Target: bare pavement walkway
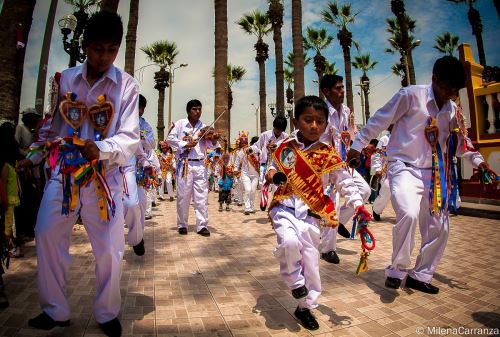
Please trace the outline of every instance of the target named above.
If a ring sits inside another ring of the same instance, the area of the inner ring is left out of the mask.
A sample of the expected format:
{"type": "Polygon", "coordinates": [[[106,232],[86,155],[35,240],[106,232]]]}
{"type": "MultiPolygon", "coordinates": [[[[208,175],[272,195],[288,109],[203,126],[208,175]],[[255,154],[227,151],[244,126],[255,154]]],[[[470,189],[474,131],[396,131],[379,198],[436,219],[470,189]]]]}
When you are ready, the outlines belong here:
{"type": "MultiPolygon", "coordinates": [[[[382,221],[371,225],[378,244],[369,259],[369,271],[356,277],[355,270],[359,259],[360,241],[338,240],[338,251],[341,261],[338,266],[321,261],[322,294],[319,307],[314,311],[321,328],[310,333],[298,324],[293,315],[296,303],[279,275],[278,264],[272,254],[276,238],[264,211],[246,217],[239,206],[231,205],[232,211],[217,212],[217,194],[209,193],[209,207],[211,236],[207,238],[196,234],[192,224],[186,237],[177,234],[175,223],[176,213],[175,202],[163,201],[154,210],[154,218],[146,222],[146,253],[144,257],[135,256],[130,246],[126,248],[121,284],[122,300],[121,320],[125,336],[378,336],[453,335],[483,336],[492,335],[500,325],[500,240],[499,221],[465,216],[452,216],[451,232],[447,248],[433,282],[441,288],[439,295],[429,295],[402,288],[397,291],[384,288],[384,269],[391,257],[391,228],[395,220],[393,211],[390,207],[382,214],[382,221]]],[[[56,328],[49,332],[31,329],[26,321],[39,313],[36,280],[36,259],[33,241],[26,245],[26,258],[11,260],[11,267],[5,276],[10,307],[0,311],[0,336],[100,336],[101,332],[92,317],[91,310],[95,290],[94,261],[89,242],[82,226],[77,225],[73,231],[71,251],[73,258],[67,290],[72,309],[71,326],[67,328],[56,328]]],[[[194,211],[189,220],[194,225],[194,211]]]]}

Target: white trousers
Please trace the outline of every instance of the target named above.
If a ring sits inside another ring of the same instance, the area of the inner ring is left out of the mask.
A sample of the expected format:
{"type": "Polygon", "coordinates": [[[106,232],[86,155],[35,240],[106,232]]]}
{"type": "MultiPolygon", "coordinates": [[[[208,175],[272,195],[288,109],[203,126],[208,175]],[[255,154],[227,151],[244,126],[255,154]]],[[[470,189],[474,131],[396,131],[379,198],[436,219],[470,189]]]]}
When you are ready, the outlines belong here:
{"type": "Polygon", "coordinates": [[[380,215],[386,207],[391,198],[391,194],[390,189],[388,176],[380,182],[381,183],[381,187],[379,193],[377,197],[374,201],[372,206],[374,212],[380,215]]]}
{"type": "Polygon", "coordinates": [[[160,198],[164,199],[165,193],[164,191],[166,187],[168,197],[174,197],[173,187],[172,180],[172,172],[168,171],[167,171],[165,176],[160,187],[159,188],[159,194],[160,198]]]}
{"type": "Polygon", "coordinates": [[[146,206],[144,216],[152,216],[152,204],[155,203],[156,205],[156,188],[151,188],[145,191],[146,195],[146,206]]]}
{"type": "Polygon", "coordinates": [[[309,291],[307,296],[299,299],[298,307],[313,309],[318,306],[317,300],[321,293],[321,284],[319,268],[319,256],[318,247],[320,239],[320,232],[318,220],[308,216],[303,221],[295,218],[294,211],[280,205],[276,205],[269,213],[272,219],[273,227],[277,236],[277,246],[273,253],[280,263],[280,273],[287,286],[292,290],[305,285],[309,291]]]}
{"type": "Polygon", "coordinates": [[[136,170],[135,166],[127,166],[122,168],[123,175],[125,179],[126,183],[125,193],[123,194],[124,216],[124,222],[128,228],[128,243],[130,246],[134,246],[140,243],[143,238],[145,222],[144,218],[146,205],[146,197],[145,190],[141,187],[137,185],[136,176],[136,170]]]}
{"type": "MultiPolygon", "coordinates": [[[[338,228],[322,227],[321,232],[321,242],[320,249],[321,253],[325,253],[333,250],[334,252],[336,249],[336,240],[338,228]]],[[[345,225],[348,230],[352,230],[349,226],[349,222],[351,221],[354,214],[355,208],[348,206],[344,203],[339,209],[336,201],[336,210],[338,218],[340,223],[345,225]]],[[[365,179],[354,169],[353,179],[355,184],[358,188],[360,194],[363,199],[363,203],[366,203],[371,194],[371,190],[370,186],[366,183],[365,179]]],[[[337,196],[337,201],[340,199],[337,196]]]]}
{"type": "Polygon", "coordinates": [[[252,176],[248,175],[244,173],[242,173],[240,182],[243,186],[244,190],[243,196],[243,200],[246,212],[250,212],[254,211],[254,204],[256,191],[258,183],[258,175],[252,176]]]}
{"type": "MultiPolygon", "coordinates": [[[[60,175],[54,177],[48,181],[40,206],[35,230],[38,271],[37,275],[40,305],[43,311],[56,321],[65,321],[71,318],[69,303],[65,295],[65,286],[67,281],[72,258],[69,251],[72,229],[78,217],[78,212],[72,212],[67,216],[61,214],[63,191],[60,175]]],[[[120,288],[121,262],[124,253],[123,206],[122,198],[123,192],[123,185],[121,176],[118,171],[113,175],[106,176],[116,207],[114,216],[110,216],[110,222],[101,222],[99,218],[95,185],[93,181],[88,187],[82,187],[80,191],[79,212],[88,235],[96,262],[96,296],[93,307],[93,315],[98,323],[103,323],[111,320],[118,316],[121,304],[120,288]]]]}
{"type": "Polygon", "coordinates": [[[242,203],[243,202],[243,198],[244,188],[241,178],[242,175],[241,174],[240,178],[235,178],[232,190],[233,192],[232,194],[234,199],[238,200],[238,203],[242,203]]]}
{"type": "Polygon", "coordinates": [[[208,209],[207,205],[208,199],[208,174],[203,162],[204,161],[194,162],[189,161],[188,164],[188,172],[187,177],[177,176],[177,224],[178,228],[187,228],[190,202],[193,198],[196,220],[197,232],[208,225],[208,209]]]}
{"type": "Polygon", "coordinates": [[[396,278],[403,279],[407,273],[413,278],[426,283],[430,283],[436,268],[443,254],[446,245],[449,232],[449,216],[448,211],[441,215],[431,215],[429,211],[429,190],[431,178],[431,169],[420,169],[405,165],[402,161],[389,162],[388,174],[392,199],[392,204],[396,214],[396,223],[393,227],[393,246],[392,263],[386,269],[386,276],[396,278]],[[421,235],[421,245],[415,266],[412,270],[408,270],[411,260],[411,254],[415,245],[415,234],[418,223],[421,235]]]}

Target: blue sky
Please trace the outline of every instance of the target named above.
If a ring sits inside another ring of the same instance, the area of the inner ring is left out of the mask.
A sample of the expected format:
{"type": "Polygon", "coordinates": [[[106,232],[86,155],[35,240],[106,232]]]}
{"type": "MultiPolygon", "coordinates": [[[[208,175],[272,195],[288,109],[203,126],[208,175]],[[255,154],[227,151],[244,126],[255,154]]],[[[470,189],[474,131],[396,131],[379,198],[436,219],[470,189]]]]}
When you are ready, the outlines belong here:
{"type": "MultiPolygon", "coordinates": [[[[213,80],[211,73],[214,62],[214,35],[213,0],[142,0],[140,4],[137,49],[135,65],[136,69],[149,64],[144,54],[139,48],[158,40],[176,41],[180,52],[176,64],[189,63],[188,67],[176,70],[173,91],[172,109],[173,121],[185,117],[185,104],[189,99],[198,98],[204,103],[203,122],[208,123],[213,122],[213,80]]],[[[393,95],[399,88],[401,79],[391,74],[391,66],[399,60],[399,56],[385,53],[384,49],[388,47],[385,18],[392,17],[389,0],[351,0],[353,11],[359,13],[350,29],[362,48],[361,53],[370,53],[372,58],[380,63],[368,74],[371,82],[370,106],[372,113],[393,95]]],[[[258,106],[258,68],[253,47],[256,38],[243,32],[235,23],[242,15],[255,9],[267,10],[267,0],[228,0],[229,62],[244,67],[248,72],[242,81],[233,85],[234,105],[232,112],[231,135],[233,139],[239,130],[247,130],[254,136],[256,129],[256,115],[252,103],[258,106]]],[[[460,41],[470,44],[477,59],[476,43],[467,19],[467,7],[463,3],[458,5],[445,0],[406,0],[407,13],[417,20],[416,38],[422,40],[422,45],[415,50],[413,55],[418,84],[430,83],[432,63],[443,54],[432,48],[436,36],[448,31],[460,37],[460,41]]],[[[39,0],[36,4],[26,55],[21,104],[21,110],[34,104],[40,52],[50,0],[39,0]]],[[[483,35],[487,64],[500,65],[500,49],[497,44],[500,33],[500,21],[491,0],[478,0],[475,5],[481,15],[484,27],[483,35]]],[[[336,28],[321,21],[321,13],[329,1],[303,0],[303,26],[326,27],[335,39],[323,55],[331,62],[336,62],[340,75],[344,73],[342,51],[336,37],[336,28]]],[[[47,73],[52,74],[67,67],[69,57],[62,49],[62,37],[57,24],[58,19],[73,10],[63,0],[59,0],[47,73]]],[[[158,67],[150,66],[135,74],[141,85],[141,92],[149,99],[145,116],[152,126],[156,128],[156,119],[158,92],[154,88],[153,76],[158,67]]],[[[266,63],[267,103],[275,103],[274,47],[271,34],[264,39],[270,46],[270,58],[266,63]]],[[[283,29],[283,46],[285,56],[291,49],[291,0],[285,0],[285,21],[283,29]]],[[[316,76],[312,63],[305,70],[306,94],[317,94],[316,76]]],[[[127,27],[129,0],[121,0],[118,11],[123,18],[125,28],[127,27]]],[[[354,86],[356,121],[362,123],[361,108],[356,88],[354,86]]],[[[124,43],[115,64],[124,68],[124,43]]],[[[358,83],[360,73],[353,68],[353,83],[358,83]]],[[[165,121],[168,117],[168,88],[165,103],[165,121]]],[[[268,108],[268,128],[273,123],[268,108]]],[[[355,56],[358,52],[353,48],[350,55],[355,56]]]]}

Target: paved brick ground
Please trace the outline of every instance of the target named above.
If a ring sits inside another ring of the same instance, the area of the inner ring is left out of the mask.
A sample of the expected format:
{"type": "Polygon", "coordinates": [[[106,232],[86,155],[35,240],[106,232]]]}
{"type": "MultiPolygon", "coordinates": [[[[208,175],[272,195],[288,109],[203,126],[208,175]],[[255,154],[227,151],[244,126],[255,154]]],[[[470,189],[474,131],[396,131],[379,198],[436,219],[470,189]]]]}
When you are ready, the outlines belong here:
{"type": "MultiPolygon", "coordinates": [[[[175,223],[175,202],[162,202],[154,212],[154,218],[146,223],[146,256],[136,257],[131,248],[127,247],[123,263],[121,320],[126,336],[376,336],[451,335],[455,332],[465,335],[488,335],[486,331],[466,332],[465,328],[500,328],[500,271],[498,262],[500,258],[498,220],[459,216],[453,217],[449,242],[433,283],[441,288],[439,295],[427,295],[406,289],[390,290],[384,287],[384,268],[391,259],[391,226],[394,222],[394,212],[389,208],[383,214],[383,221],[371,227],[377,238],[377,247],[370,257],[368,273],[355,276],[359,250],[359,241],[339,240],[340,266],[321,261],[321,272],[323,290],[319,308],[314,311],[321,328],[311,333],[300,326],[292,316],[296,303],[280,277],[277,263],[272,254],[275,243],[275,236],[264,212],[244,216],[241,207],[233,206],[230,212],[218,212],[215,193],[209,195],[210,228],[212,235],[208,238],[197,235],[191,225],[187,236],[177,235],[175,223]]],[[[26,320],[39,313],[36,282],[36,261],[33,242],[27,245],[25,258],[12,260],[12,265],[5,277],[10,307],[0,312],[0,334],[4,336],[99,336],[100,331],[91,314],[92,301],[95,294],[94,260],[84,227],[76,225],[73,234],[71,251],[73,259],[67,290],[72,308],[71,327],[57,328],[49,332],[30,329],[26,320]]],[[[194,212],[189,220],[194,225],[194,212]]]]}

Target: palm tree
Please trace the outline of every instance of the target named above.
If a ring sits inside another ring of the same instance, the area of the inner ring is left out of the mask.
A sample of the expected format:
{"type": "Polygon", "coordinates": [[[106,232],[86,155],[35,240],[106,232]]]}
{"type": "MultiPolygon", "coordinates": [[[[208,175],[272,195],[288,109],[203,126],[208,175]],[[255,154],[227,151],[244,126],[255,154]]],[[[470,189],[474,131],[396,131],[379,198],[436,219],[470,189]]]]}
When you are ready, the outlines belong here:
{"type": "Polygon", "coordinates": [[[401,86],[404,87],[408,86],[407,81],[406,83],[405,66],[401,63],[395,63],[391,68],[392,73],[395,75],[399,77],[401,77],[401,86]]]}
{"type": "MultiPolygon", "coordinates": [[[[320,52],[329,46],[333,39],[333,37],[328,34],[326,28],[316,29],[312,27],[307,27],[306,32],[306,36],[303,40],[304,49],[309,50],[313,50],[317,53],[314,57],[315,72],[317,73],[318,77],[318,83],[321,83],[321,80],[325,71],[327,60],[320,52]]],[[[319,91],[319,97],[324,99],[324,96],[320,88],[319,91]]]]}
{"type": "Polygon", "coordinates": [[[476,37],[476,41],[478,50],[479,57],[479,61],[482,66],[486,66],[486,63],[484,47],[482,36],[483,25],[482,24],[481,17],[479,11],[474,8],[473,5],[477,0],[447,0],[456,3],[464,3],[469,6],[468,14],[467,12],[469,22],[472,28],[472,34],[476,37]]]}
{"type": "Polygon", "coordinates": [[[35,109],[41,114],[43,114],[44,106],[45,92],[48,60],[50,51],[50,45],[54,23],[57,8],[58,0],[51,0],[46,24],[41,52],[38,74],[37,83],[35,105],[35,109]]]}
{"type": "Polygon", "coordinates": [[[293,52],[294,57],[293,61],[294,89],[294,102],[301,98],[305,95],[304,72],[304,61],[302,22],[302,11],[301,0],[292,0],[292,30],[293,52]]]}
{"type": "Polygon", "coordinates": [[[224,111],[227,112],[216,122],[215,127],[218,129],[229,139],[230,133],[230,112],[228,108],[228,87],[227,83],[228,73],[228,40],[227,17],[227,0],[214,0],[215,22],[215,55],[214,78],[214,87],[215,91],[214,96],[214,120],[224,111]]]}
{"type": "Polygon", "coordinates": [[[323,21],[332,24],[337,27],[338,31],[337,37],[343,50],[346,84],[346,91],[347,105],[353,112],[353,97],[352,82],[351,65],[350,48],[353,41],[352,38],[352,34],[347,28],[348,24],[354,23],[357,13],[351,13],[351,4],[348,3],[339,7],[338,2],[330,2],[328,5],[328,9],[322,11],[322,15],[323,21]]]}
{"type": "Polygon", "coordinates": [[[269,33],[272,28],[269,21],[268,15],[257,10],[256,10],[249,14],[245,14],[237,23],[240,27],[242,29],[249,34],[257,35],[257,41],[254,46],[256,51],[256,56],[255,60],[259,63],[259,75],[260,79],[259,83],[260,113],[261,133],[267,130],[266,102],[265,70],[265,62],[268,58],[268,45],[263,41],[263,37],[269,33]]]}
{"type": "Polygon", "coordinates": [[[160,67],[160,71],[156,72],[154,77],[155,81],[155,89],[159,90],[158,107],[158,112],[157,133],[159,141],[164,139],[164,112],[165,92],[165,88],[169,86],[170,73],[165,69],[175,63],[175,59],[179,52],[176,43],[165,40],[154,42],[148,46],[142,47],[141,49],[147,56],[148,60],[160,67]]]}
{"type": "Polygon", "coordinates": [[[369,53],[361,55],[354,57],[353,67],[357,69],[362,71],[362,75],[360,80],[361,87],[363,91],[365,112],[365,123],[367,122],[370,116],[368,95],[369,93],[369,79],[366,73],[370,70],[372,70],[378,62],[371,59],[369,53]]]}
{"type": "MultiPolygon", "coordinates": [[[[100,9],[104,11],[107,11],[116,13],[119,4],[119,0],[101,0],[100,3],[100,9]]],[[[129,20],[130,22],[130,19],[129,20]]]]}
{"type": "Polygon", "coordinates": [[[246,73],[246,69],[241,66],[234,66],[230,64],[228,64],[227,69],[227,82],[228,94],[227,98],[228,106],[228,115],[229,119],[228,120],[229,126],[228,133],[226,134],[230,135],[230,113],[233,103],[233,99],[232,88],[233,84],[234,84],[242,80],[243,77],[246,73]]]}
{"type": "Polygon", "coordinates": [[[134,77],[135,57],[137,36],[137,28],[139,15],[139,0],[130,0],[129,11],[129,19],[127,28],[125,52],[125,71],[134,77]]]}
{"type": "Polygon", "coordinates": [[[284,81],[283,58],[282,38],[281,29],[283,25],[283,15],[284,9],[281,0],[269,0],[269,6],[268,15],[273,31],[273,39],[275,48],[276,76],[276,107],[277,115],[281,116],[284,115],[284,81]]]}
{"type": "Polygon", "coordinates": [[[35,5],[35,0],[4,0],[0,15],[0,41],[2,41],[2,48],[0,48],[0,81],[1,85],[0,96],[0,119],[6,119],[17,123],[19,114],[19,109],[25,54],[25,46],[31,27],[33,12],[35,5]],[[22,37],[22,41],[17,41],[18,34],[22,37]],[[20,43],[25,43],[22,47],[20,43]]]}
{"type": "Polygon", "coordinates": [[[336,64],[335,62],[329,63],[331,62],[326,61],[325,66],[324,75],[335,75],[337,74],[339,70],[336,66],[336,64]]]}
{"type": "Polygon", "coordinates": [[[408,70],[409,74],[406,74],[406,68],[405,71],[405,76],[409,76],[411,84],[416,84],[416,80],[415,76],[410,47],[410,42],[409,31],[413,31],[410,27],[409,16],[406,15],[404,1],[402,0],[391,0],[391,10],[396,17],[396,23],[399,29],[400,35],[400,48],[401,58],[407,60],[408,70]],[[411,67],[410,64],[410,59],[411,61],[411,67]]]}
{"type": "MultiPolygon", "coordinates": [[[[403,79],[402,83],[406,83],[402,86],[406,86],[410,84],[416,84],[412,53],[413,50],[420,45],[421,41],[417,39],[412,35],[408,35],[409,44],[406,50],[403,44],[403,39],[399,25],[396,19],[387,17],[386,22],[389,27],[385,30],[393,35],[388,40],[392,48],[385,49],[386,52],[393,54],[398,50],[401,54],[400,62],[403,67],[403,79]],[[408,66],[408,72],[410,80],[408,84],[405,64],[408,66]]],[[[405,14],[405,20],[409,32],[413,33],[416,27],[416,20],[405,14]]]]}
{"type": "MultiPolygon", "coordinates": [[[[287,58],[284,60],[284,64],[289,68],[285,68],[285,81],[287,82],[288,86],[286,92],[287,103],[292,104],[294,101],[294,92],[291,88],[291,86],[294,82],[294,72],[293,68],[294,62],[294,55],[291,51],[287,54],[287,58]]],[[[308,65],[311,60],[311,59],[307,54],[305,51],[303,54],[303,61],[304,67],[308,65]]]]}
{"type": "Polygon", "coordinates": [[[435,42],[436,40],[436,43],[433,47],[441,52],[446,54],[450,56],[453,56],[454,51],[457,49],[458,45],[459,38],[460,37],[452,35],[450,32],[446,32],[441,35],[436,37],[435,42]]]}

